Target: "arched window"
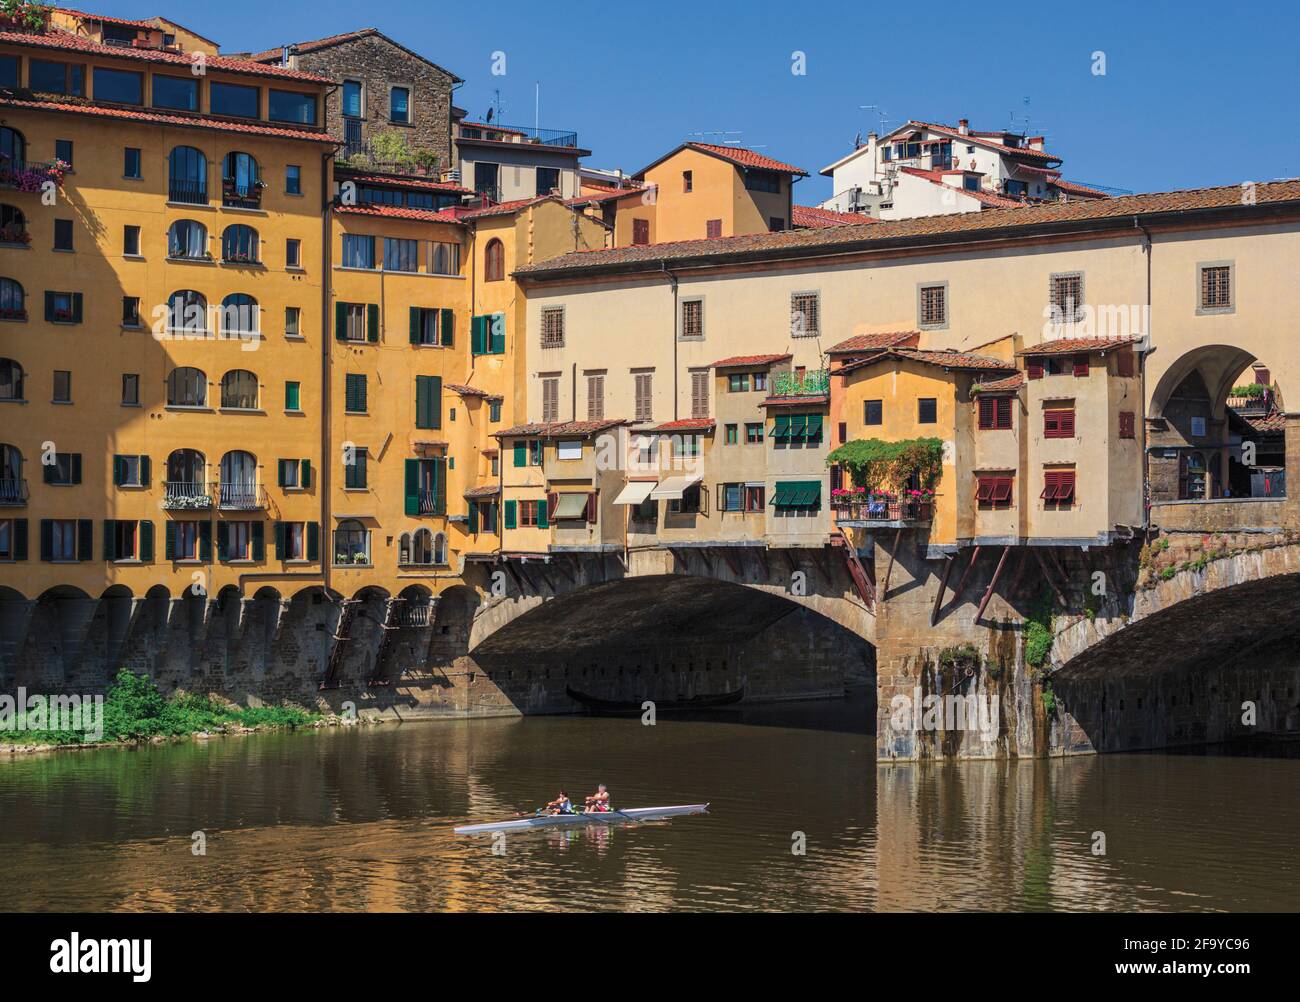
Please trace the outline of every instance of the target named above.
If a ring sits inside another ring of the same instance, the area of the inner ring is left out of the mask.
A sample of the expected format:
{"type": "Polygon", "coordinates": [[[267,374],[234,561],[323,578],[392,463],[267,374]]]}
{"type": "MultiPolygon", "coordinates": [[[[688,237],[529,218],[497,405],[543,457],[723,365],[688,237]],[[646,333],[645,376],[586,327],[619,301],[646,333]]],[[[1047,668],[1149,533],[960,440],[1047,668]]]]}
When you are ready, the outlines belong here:
{"type": "Polygon", "coordinates": [[[27,231],[25,216],[21,210],[8,204],[0,204],[0,242],[15,244],[30,244],[30,235],[27,231]]]}
{"type": "Polygon", "coordinates": [[[171,406],[206,406],[207,377],[202,370],[191,367],[178,367],[169,374],[167,390],[168,394],[167,404],[171,406]]]}
{"type": "Polygon", "coordinates": [[[220,503],[222,507],[246,509],[257,507],[257,466],[256,459],[251,453],[240,450],[232,450],[223,456],[220,467],[220,503]]]}
{"type": "Polygon", "coordinates": [[[169,330],[193,336],[207,336],[207,303],[205,297],[193,290],[178,290],[169,297],[169,330]]]}
{"type": "Polygon", "coordinates": [[[334,563],[339,564],[364,564],[370,562],[369,551],[369,533],[360,521],[353,519],[343,519],[335,530],[334,563]]]}
{"type": "Polygon", "coordinates": [[[21,365],[12,359],[0,358],[0,399],[9,400],[24,400],[24,373],[21,365]]]}
{"type": "Polygon", "coordinates": [[[206,479],[206,460],[203,453],[192,449],[176,449],[167,458],[165,487],[167,501],[173,502],[183,498],[201,497],[207,500],[206,479]]]}
{"type": "Polygon", "coordinates": [[[402,533],[399,538],[399,546],[398,565],[409,565],[411,562],[411,533],[402,533]]]}
{"type": "Polygon", "coordinates": [[[26,166],[26,141],[21,133],[9,127],[0,127],[0,171],[20,171],[26,166]]]}
{"type": "Polygon", "coordinates": [[[169,153],[169,201],[191,204],[208,204],[207,186],[207,161],[203,153],[197,149],[187,146],[177,146],[169,153]]]}
{"type": "Polygon", "coordinates": [[[25,304],[24,290],[17,281],[7,278],[0,278],[0,319],[21,320],[27,319],[25,304]]]}
{"type": "Polygon", "coordinates": [[[221,329],[225,335],[244,335],[257,334],[260,329],[260,309],[258,303],[251,295],[236,293],[227,296],[222,303],[221,329]]]}
{"type": "Polygon", "coordinates": [[[22,475],[22,456],[17,447],[6,443],[0,443],[0,505],[20,505],[26,503],[27,495],[22,475]]]}
{"type": "Polygon", "coordinates": [[[494,238],[488,242],[485,252],[485,268],[486,276],[485,280],[490,282],[503,280],[505,276],[504,248],[500,239],[494,238]]]}
{"type": "Polygon", "coordinates": [[[261,187],[260,172],[257,162],[251,155],[241,152],[231,152],[226,155],[223,162],[223,198],[228,204],[233,201],[259,200],[261,187]]]}
{"type": "Polygon", "coordinates": [[[254,228],[242,224],[230,225],[224,230],[222,238],[222,259],[227,263],[240,263],[251,264],[260,263],[259,235],[254,228]]]}
{"type": "Polygon", "coordinates": [[[432,534],[430,530],[422,528],[417,530],[413,535],[411,549],[411,564],[426,565],[433,563],[432,540],[432,534]]]}
{"type": "Polygon", "coordinates": [[[222,377],[221,392],[221,404],[222,408],[247,409],[256,409],[258,405],[258,381],[256,375],[250,371],[237,369],[228,372],[222,377]]]}
{"type": "Polygon", "coordinates": [[[192,259],[208,259],[210,255],[208,249],[208,238],[205,226],[197,221],[186,219],[180,219],[172,223],[168,231],[168,255],[173,258],[192,259]]]}
{"type": "Polygon", "coordinates": [[[441,532],[434,535],[433,542],[432,563],[436,565],[443,565],[447,564],[447,536],[441,532]]]}

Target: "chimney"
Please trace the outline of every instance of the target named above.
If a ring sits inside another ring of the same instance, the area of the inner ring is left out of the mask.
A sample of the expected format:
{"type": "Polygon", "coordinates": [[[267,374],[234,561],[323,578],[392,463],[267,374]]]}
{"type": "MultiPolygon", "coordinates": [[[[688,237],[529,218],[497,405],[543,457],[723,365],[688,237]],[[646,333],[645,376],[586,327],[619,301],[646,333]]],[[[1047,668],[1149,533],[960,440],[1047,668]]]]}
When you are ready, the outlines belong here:
{"type": "Polygon", "coordinates": [[[958,130],[961,135],[969,135],[969,120],[964,118],[958,121],[958,130]]]}
{"type": "Polygon", "coordinates": [[[1027,138],[1026,143],[1029,148],[1039,151],[1043,150],[1045,139],[1043,136],[1035,136],[1027,138]]]}
{"type": "Polygon", "coordinates": [[[288,68],[292,66],[293,48],[289,43],[282,46],[281,62],[281,66],[288,68]]]}

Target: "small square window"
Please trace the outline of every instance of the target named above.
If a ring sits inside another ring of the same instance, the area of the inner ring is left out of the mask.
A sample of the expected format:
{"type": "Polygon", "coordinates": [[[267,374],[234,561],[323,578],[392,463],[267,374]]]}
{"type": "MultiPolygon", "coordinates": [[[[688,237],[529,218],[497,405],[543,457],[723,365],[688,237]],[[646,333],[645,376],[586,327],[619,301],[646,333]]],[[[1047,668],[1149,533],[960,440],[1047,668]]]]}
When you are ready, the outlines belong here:
{"type": "Polygon", "coordinates": [[[54,250],[73,251],[73,221],[69,219],[54,219],[54,250]]]}
{"type": "Polygon", "coordinates": [[[55,370],[53,374],[53,402],[60,403],[72,403],[71,388],[71,372],[66,370],[55,370]]]}
{"type": "Polygon", "coordinates": [[[140,256],[140,227],[137,225],[125,225],[123,233],[123,253],[127,256],[140,256]]]}
{"type": "Polygon", "coordinates": [[[301,244],[300,240],[291,238],[286,240],[286,268],[297,268],[301,267],[301,244]]]}
{"type": "Polygon", "coordinates": [[[300,307],[286,307],[285,312],[285,333],[286,337],[301,337],[300,322],[300,307]]]}
{"type": "Polygon", "coordinates": [[[738,444],[739,438],[739,432],[738,425],[734,424],[726,424],[726,444],[731,445],[738,444]]]}
{"type": "Polygon", "coordinates": [[[300,389],[300,382],[296,381],[286,381],[285,386],[285,411],[297,412],[301,410],[300,389]]]}
{"type": "Polygon", "coordinates": [[[121,404],[127,406],[136,406],[140,404],[139,393],[139,374],[125,372],[122,376],[122,391],[121,404]]]}
{"type": "Polygon", "coordinates": [[[62,161],[71,167],[74,163],[73,156],[73,141],[60,139],[55,141],[55,156],[57,160],[62,161]]]}
{"type": "Polygon", "coordinates": [[[138,179],[142,178],[142,165],[141,150],[138,148],[125,147],[124,152],[124,177],[130,179],[138,179]]]}
{"type": "Polygon", "coordinates": [[[764,425],[761,423],[746,423],[745,427],[747,444],[762,444],[764,435],[764,425]]]}
{"type": "Polygon", "coordinates": [[[410,124],[410,110],[409,106],[410,92],[409,88],[403,87],[392,87],[390,93],[390,121],[399,124],[410,124]]]}
{"type": "Polygon", "coordinates": [[[139,297],[123,296],[122,326],[137,327],[141,326],[141,321],[139,311],[139,297]]]}
{"type": "Polygon", "coordinates": [[[881,425],[883,422],[883,400],[866,400],[864,403],[864,424],[869,426],[876,425],[881,425]]]}
{"type": "Polygon", "coordinates": [[[936,398],[920,398],[918,401],[918,423],[923,424],[931,424],[937,422],[937,402],[936,398]]]}
{"type": "Polygon", "coordinates": [[[301,167],[297,165],[286,165],[286,172],[285,188],[286,194],[297,195],[301,195],[301,167]]]}

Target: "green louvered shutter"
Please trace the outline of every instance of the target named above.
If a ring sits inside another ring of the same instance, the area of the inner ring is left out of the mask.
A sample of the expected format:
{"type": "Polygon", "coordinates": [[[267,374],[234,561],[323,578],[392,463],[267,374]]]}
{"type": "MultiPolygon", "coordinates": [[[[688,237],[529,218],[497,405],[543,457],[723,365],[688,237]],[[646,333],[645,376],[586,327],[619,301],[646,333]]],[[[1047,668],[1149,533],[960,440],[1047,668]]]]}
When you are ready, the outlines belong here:
{"type": "Polygon", "coordinates": [[[404,513],[409,516],[415,516],[419,514],[419,500],[418,496],[419,480],[419,459],[406,459],[404,472],[405,484],[405,498],[404,513]]]}
{"type": "Polygon", "coordinates": [[[379,338],[379,308],[377,304],[367,304],[366,308],[367,324],[367,340],[372,343],[378,342],[379,338]]]}
{"type": "Polygon", "coordinates": [[[45,306],[44,319],[47,321],[52,321],[54,317],[54,307],[55,293],[50,291],[45,291],[45,306]]]}
{"type": "Polygon", "coordinates": [[[548,503],[546,499],[542,499],[537,502],[537,528],[549,528],[548,513],[548,503]]]}
{"type": "Polygon", "coordinates": [[[307,523],[306,528],[306,556],[309,561],[316,561],[319,557],[319,545],[320,527],[318,522],[312,521],[307,523]]]}
{"type": "Polygon", "coordinates": [[[517,502],[514,500],[508,500],[503,503],[504,515],[504,527],[507,529],[513,529],[517,528],[517,502]]]}
{"type": "Polygon", "coordinates": [[[139,541],[139,559],[145,563],[152,563],[154,559],[154,523],[149,520],[141,520],[138,525],[139,541]]]}
{"type": "Polygon", "coordinates": [[[505,354],[505,339],[506,317],[504,313],[491,315],[490,322],[490,334],[489,353],[494,354],[505,354]]]}
{"type": "Polygon", "coordinates": [[[486,354],[487,350],[487,316],[473,316],[471,323],[471,354],[476,355],[486,354]]]}
{"type": "Polygon", "coordinates": [[[121,455],[114,455],[112,460],[113,478],[113,482],[114,486],[122,486],[125,480],[125,457],[121,455]]]}
{"type": "Polygon", "coordinates": [[[259,520],[252,523],[252,555],[254,560],[263,560],[265,556],[264,522],[259,520]]]}
{"type": "Polygon", "coordinates": [[[285,559],[285,550],[284,546],[285,532],[285,527],[282,521],[277,520],[273,522],[273,537],[276,557],[282,560],[285,559]]]}
{"type": "Polygon", "coordinates": [[[78,522],[78,561],[89,561],[93,559],[93,520],[81,518],[78,522]]]}
{"type": "Polygon", "coordinates": [[[220,523],[218,526],[217,541],[217,555],[219,561],[226,561],[228,553],[228,526],[232,523],[220,523]]]}
{"type": "Polygon", "coordinates": [[[409,308],[409,342],[414,345],[421,343],[420,330],[420,308],[413,306],[409,308]]]}
{"type": "Polygon", "coordinates": [[[479,531],[479,515],[477,503],[472,500],[468,502],[468,532],[476,535],[479,531]]]}
{"type": "Polygon", "coordinates": [[[103,525],[103,543],[104,559],[108,561],[116,560],[115,543],[116,545],[115,520],[104,520],[103,525]]]}
{"type": "Polygon", "coordinates": [[[53,538],[53,521],[49,519],[40,519],[40,559],[47,562],[52,560],[53,538]]]}
{"type": "Polygon", "coordinates": [[[441,429],[441,414],[442,410],[441,389],[442,381],[440,376],[416,376],[416,427],[424,429],[441,429]]]}
{"type": "Polygon", "coordinates": [[[527,464],[527,445],[525,441],[515,441],[513,448],[513,465],[516,467],[525,467],[527,464]]]}
{"type": "Polygon", "coordinates": [[[139,470],[139,478],[141,486],[146,487],[150,486],[151,482],[151,457],[147,455],[141,455],[138,460],[139,470]]]}
{"type": "Polygon", "coordinates": [[[347,341],[347,325],[348,303],[340,301],[336,302],[335,321],[335,334],[336,340],[347,341]]]}
{"type": "Polygon", "coordinates": [[[305,459],[300,460],[300,472],[299,485],[302,489],[306,489],[310,488],[312,471],[310,461],[311,460],[305,459]]]}
{"type": "Polygon", "coordinates": [[[433,460],[434,476],[434,514],[446,515],[446,481],[447,463],[446,459],[438,458],[433,460]]]}
{"type": "Polygon", "coordinates": [[[202,521],[199,525],[199,554],[200,560],[207,562],[212,560],[212,525],[211,521],[202,521]]]}
{"type": "Polygon", "coordinates": [[[166,560],[174,560],[176,553],[176,523],[168,521],[165,525],[164,555],[166,560]]]}
{"type": "Polygon", "coordinates": [[[28,519],[16,519],[13,523],[13,560],[18,561],[25,561],[28,557],[28,519]]]}
{"type": "Polygon", "coordinates": [[[448,308],[440,309],[440,342],[443,347],[452,347],[454,343],[454,325],[455,315],[453,310],[448,308]]]}
{"type": "Polygon", "coordinates": [[[73,292],[71,297],[72,323],[81,323],[83,318],[83,294],[79,292],[73,292]]]}

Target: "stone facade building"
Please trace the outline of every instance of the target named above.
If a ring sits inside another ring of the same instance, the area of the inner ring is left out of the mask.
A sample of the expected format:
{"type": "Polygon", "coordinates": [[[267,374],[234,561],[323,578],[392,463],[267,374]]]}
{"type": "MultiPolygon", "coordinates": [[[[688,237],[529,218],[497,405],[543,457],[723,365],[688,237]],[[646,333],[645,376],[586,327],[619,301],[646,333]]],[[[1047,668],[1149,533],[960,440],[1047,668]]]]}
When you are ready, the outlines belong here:
{"type": "Polygon", "coordinates": [[[344,141],[341,158],[366,151],[377,135],[394,129],[406,135],[409,148],[436,153],[438,170],[452,166],[453,92],[463,79],[371,28],[255,53],[250,58],[263,63],[279,64],[328,77],[338,84],[326,101],[325,130],[344,141]]]}

